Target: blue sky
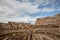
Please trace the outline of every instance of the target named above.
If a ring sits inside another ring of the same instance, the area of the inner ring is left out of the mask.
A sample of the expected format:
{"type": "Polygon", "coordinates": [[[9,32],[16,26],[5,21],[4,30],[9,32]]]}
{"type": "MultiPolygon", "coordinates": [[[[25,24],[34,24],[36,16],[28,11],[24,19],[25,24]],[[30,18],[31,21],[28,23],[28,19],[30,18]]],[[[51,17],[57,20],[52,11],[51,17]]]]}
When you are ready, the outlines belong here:
{"type": "Polygon", "coordinates": [[[60,14],[60,0],[0,0],[0,22],[6,22],[10,21],[19,22],[31,23],[35,23],[36,19],[39,18],[50,16],[52,16],[56,14],[60,14]]]}

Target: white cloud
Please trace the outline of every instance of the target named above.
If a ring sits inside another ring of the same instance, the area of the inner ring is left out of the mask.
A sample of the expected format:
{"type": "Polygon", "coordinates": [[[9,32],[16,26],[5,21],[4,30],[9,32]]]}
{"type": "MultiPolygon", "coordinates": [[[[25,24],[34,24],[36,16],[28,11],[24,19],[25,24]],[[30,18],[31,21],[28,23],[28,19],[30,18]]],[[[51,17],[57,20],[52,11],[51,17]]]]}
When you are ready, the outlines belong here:
{"type": "MultiPolygon", "coordinates": [[[[31,17],[29,17],[27,16],[27,17],[21,17],[19,18],[18,16],[24,15],[22,15],[27,13],[33,14],[37,12],[40,10],[38,9],[38,5],[32,5],[31,3],[21,3],[19,1],[16,1],[16,0],[0,0],[0,22],[7,22],[7,21],[24,21],[24,22],[29,22],[31,20],[31,17]],[[18,17],[18,18],[17,18],[18,17]]],[[[26,16],[26,15],[25,15],[26,16]]]]}
{"type": "Polygon", "coordinates": [[[33,23],[31,24],[35,23],[35,19],[37,18],[33,18],[30,16],[23,16],[25,17],[21,17],[13,18],[0,18],[1,19],[0,22],[4,22],[4,23],[9,21],[16,22],[20,22],[29,23],[33,23]]]}
{"type": "Polygon", "coordinates": [[[51,12],[56,10],[53,8],[46,8],[46,7],[42,9],[42,12],[51,12]]]}
{"type": "Polygon", "coordinates": [[[2,0],[1,2],[0,0],[0,4],[1,8],[0,6],[2,13],[3,11],[6,16],[8,15],[10,15],[8,16],[13,15],[18,15],[22,13],[35,13],[39,11],[38,7],[37,9],[38,5],[33,5],[30,3],[20,3],[19,1],[13,0],[14,1],[10,0],[2,0]],[[7,14],[7,15],[6,15],[6,14],[7,14]]]}
{"type": "Polygon", "coordinates": [[[34,4],[40,4],[44,2],[44,0],[16,0],[18,1],[27,3],[25,2],[28,2],[34,4]]]}
{"type": "Polygon", "coordinates": [[[43,18],[45,16],[39,16],[33,17],[29,16],[26,16],[22,17],[18,17],[14,19],[11,20],[10,18],[9,21],[14,21],[19,22],[30,23],[34,24],[37,18],[43,18]]]}

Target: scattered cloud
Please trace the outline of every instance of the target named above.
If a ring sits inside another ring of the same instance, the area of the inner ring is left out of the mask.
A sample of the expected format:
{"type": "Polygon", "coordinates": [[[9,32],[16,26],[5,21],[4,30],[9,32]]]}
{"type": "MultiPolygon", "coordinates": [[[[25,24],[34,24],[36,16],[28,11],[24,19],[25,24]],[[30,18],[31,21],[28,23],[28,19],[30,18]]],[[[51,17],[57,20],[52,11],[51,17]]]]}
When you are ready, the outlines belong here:
{"type": "Polygon", "coordinates": [[[33,14],[38,14],[38,12],[41,12],[39,14],[42,14],[42,12],[47,12],[48,13],[48,12],[52,12],[57,10],[60,10],[59,8],[60,8],[60,6],[57,7],[56,5],[58,5],[60,2],[59,0],[58,1],[57,0],[54,0],[52,1],[52,0],[0,0],[0,22],[17,21],[17,22],[28,22],[28,23],[34,23],[36,19],[36,18],[43,17],[43,16],[39,16],[38,15],[35,17],[29,16],[33,14]],[[39,9],[38,7],[40,7],[39,9]],[[42,9],[41,6],[42,6],[42,9]],[[41,5],[39,6],[39,5],[41,5]],[[56,2],[57,1],[57,2],[56,2]],[[58,9],[57,8],[58,8],[58,9]]]}
{"type": "Polygon", "coordinates": [[[46,7],[42,9],[42,12],[51,12],[56,10],[53,8],[46,8],[46,7]]]}
{"type": "MultiPolygon", "coordinates": [[[[14,21],[21,21],[22,18],[22,21],[26,21],[26,22],[30,20],[28,16],[27,17],[20,17],[20,19],[19,19],[19,16],[21,16],[22,15],[23,16],[24,14],[29,13],[29,14],[33,14],[39,11],[39,9],[38,9],[38,5],[33,5],[31,3],[21,3],[19,1],[16,1],[16,0],[0,0],[0,20],[1,20],[1,22],[4,22],[4,21],[9,21],[10,19],[11,21],[14,20],[14,21]],[[16,17],[16,19],[14,19],[16,17]],[[18,18],[17,18],[18,17],[18,18]]],[[[26,16],[26,15],[25,15],[26,16]]]]}

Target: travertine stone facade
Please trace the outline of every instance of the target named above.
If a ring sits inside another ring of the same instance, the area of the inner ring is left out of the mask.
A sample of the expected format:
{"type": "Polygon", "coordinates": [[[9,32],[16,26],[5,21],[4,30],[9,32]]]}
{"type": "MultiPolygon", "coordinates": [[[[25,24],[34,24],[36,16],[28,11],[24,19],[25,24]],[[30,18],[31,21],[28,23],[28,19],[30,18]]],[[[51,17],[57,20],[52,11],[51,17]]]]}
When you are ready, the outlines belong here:
{"type": "Polygon", "coordinates": [[[43,25],[54,24],[60,24],[60,17],[59,19],[60,15],[60,14],[58,15],[56,15],[52,17],[48,17],[42,18],[37,18],[36,25],[43,25]]]}

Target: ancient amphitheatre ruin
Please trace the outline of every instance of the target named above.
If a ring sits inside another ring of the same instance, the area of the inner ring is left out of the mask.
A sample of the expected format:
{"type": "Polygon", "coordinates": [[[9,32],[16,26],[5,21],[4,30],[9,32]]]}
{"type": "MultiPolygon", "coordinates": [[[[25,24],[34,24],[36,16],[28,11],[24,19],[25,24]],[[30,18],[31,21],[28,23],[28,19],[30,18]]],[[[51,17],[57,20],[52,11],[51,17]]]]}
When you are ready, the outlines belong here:
{"type": "Polygon", "coordinates": [[[0,40],[60,40],[60,14],[58,14],[51,17],[39,18],[37,18],[37,19],[34,25],[33,25],[29,23],[24,23],[12,22],[4,23],[0,23],[0,40]]]}

